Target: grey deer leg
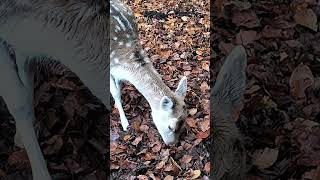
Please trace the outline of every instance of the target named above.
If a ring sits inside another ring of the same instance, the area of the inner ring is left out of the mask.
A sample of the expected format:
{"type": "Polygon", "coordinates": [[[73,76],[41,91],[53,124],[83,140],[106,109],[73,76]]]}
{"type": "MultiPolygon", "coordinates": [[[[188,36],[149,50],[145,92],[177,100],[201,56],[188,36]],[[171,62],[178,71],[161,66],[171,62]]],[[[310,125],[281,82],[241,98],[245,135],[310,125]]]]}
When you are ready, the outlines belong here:
{"type": "Polygon", "coordinates": [[[127,128],[129,125],[128,121],[125,115],[125,113],[122,106],[121,99],[121,86],[118,80],[116,80],[111,74],[110,77],[110,91],[115,101],[115,104],[117,108],[119,111],[121,123],[122,126],[124,131],[127,131],[127,128]]]}
{"type": "Polygon", "coordinates": [[[227,57],[219,73],[215,84],[211,91],[212,103],[213,107],[211,109],[213,128],[213,145],[211,150],[213,159],[213,167],[216,167],[211,172],[212,179],[217,180],[240,180],[244,179],[246,168],[245,169],[246,161],[244,148],[241,135],[235,123],[242,108],[242,97],[245,90],[246,82],[246,74],[245,72],[247,61],[245,49],[241,46],[236,46],[227,57]]]}
{"type": "Polygon", "coordinates": [[[35,119],[32,100],[33,100],[33,94],[29,87],[25,86],[28,84],[23,83],[21,79],[25,79],[19,77],[16,67],[13,61],[9,55],[7,48],[2,44],[0,44],[0,84],[5,85],[0,88],[0,95],[2,96],[6,103],[9,111],[15,119],[17,132],[19,133],[21,140],[25,148],[29,158],[32,170],[33,178],[35,180],[52,180],[48,171],[46,163],[43,156],[34,130],[33,123],[35,119]]]}

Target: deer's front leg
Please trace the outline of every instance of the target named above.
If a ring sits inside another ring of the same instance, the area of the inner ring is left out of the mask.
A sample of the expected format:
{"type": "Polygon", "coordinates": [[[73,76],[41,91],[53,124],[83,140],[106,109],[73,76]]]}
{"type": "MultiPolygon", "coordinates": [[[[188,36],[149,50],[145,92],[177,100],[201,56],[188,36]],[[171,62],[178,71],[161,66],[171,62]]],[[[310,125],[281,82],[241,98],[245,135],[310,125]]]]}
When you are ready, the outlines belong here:
{"type": "Polygon", "coordinates": [[[0,43],[0,82],[3,86],[0,87],[0,94],[3,98],[6,103],[8,109],[11,114],[14,118],[16,122],[16,129],[19,134],[24,147],[25,147],[28,155],[32,169],[33,179],[36,180],[52,180],[48,172],[46,164],[39,145],[37,139],[33,126],[34,118],[33,105],[32,100],[33,94],[30,87],[27,82],[23,82],[22,79],[27,79],[19,76],[14,62],[9,55],[7,48],[4,44],[0,43]]]}
{"type": "Polygon", "coordinates": [[[122,106],[121,99],[121,87],[119,81],[113,78],[111,74],[110,77],[110,90],[113,97],[115,101],[115,105],[117,108],[119,112],[120,116],[121,124],[123,128],[124,131],[127,131],[127,128],[129,125],[128,121],[125,115],[125,113],[122,106]]]}

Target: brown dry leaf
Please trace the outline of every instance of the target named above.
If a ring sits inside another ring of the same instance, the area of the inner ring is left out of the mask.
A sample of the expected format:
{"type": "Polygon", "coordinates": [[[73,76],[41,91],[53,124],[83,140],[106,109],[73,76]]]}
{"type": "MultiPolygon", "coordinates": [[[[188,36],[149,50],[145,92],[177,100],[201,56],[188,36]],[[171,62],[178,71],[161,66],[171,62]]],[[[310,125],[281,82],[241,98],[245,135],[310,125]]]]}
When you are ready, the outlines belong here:
{"type": "Polygon", "coordinates": [[[192,172],[191,179],[196,179],[200,177],[201,173],[201,171],[199,170],[195,170],[192,172]]]}
{"type": "Polygon", "coordinates": [[[175,169],[174,171],[179,172],[177,171],[182,171],[182,169],[171,156],[170,159],[170,160],[172,164],[175,169]]]}
{"type": "Polygon", "coordinates": [[[16,166],[18,168],[25,168],[30,166],[30,165],[27,153],[26,153],[25,149],[21,149],[21,150],[13,152],[9,157],[8,160],[8,164],[11,166],[16,166]]]}
{"type": "Polygon", "coordinates": [[[189,163],[192,159],[192,156],[188,155],[184,155],[180,160],[181,163],[185,164],[189,163]]]}
{"type": "Polygon", "coordinates": [[[241,11],[234,13],[232,18],[232,22],[238,26],[243,26],[249,28],[259,27],[260,25],[260,21],[256,14],[252,11],[251,10],[247,10],[245,11],[241,11]]]}
{"type": "Polygon", "coordinates": [[[112,163],[111,164],[110,169],[119,169],[120,167],[118,164],[112,163]]]}
{"type": "Polygon", "coordinates": [[[156,169],[162,169],[164,166],[166,162],[167,161],[161,161],[156,165],[156,169]]]}
{"type": "Polygon", "coordinates": [[[194,119],[190,117],[189,116],[186,120],[187,125],[192,128],[198,127],[197,126],[197,124],[196,126],[197,122],[195,119],[194,119]]]}
{"type": "Polygon", "coordinates": [[[261,89],[259,85],[253,85],[251,88],[246,90],[245,93],[246,94],[252,94],[261,89]]]}
{"type": "Polygon", "coordinates": [[[206,163],[204,168],[207,173],[211,172],[210,171],[210,162],[208,162],[206,163]]]}
{"type": "Polygon", "coordinates": [[[50,129],[57,123],[58,119],[58,117],[56,115],[56,111],[54,109],[50,109],[47,113],[48,119],[47,117],[44,121],[47,127],[50,129]]]}
{"type": "Polygon", "coordinates": [[[137,121],[134,121],[133,123],[133,127],[136,132],[140,132],[140,126],[141,122],[137,121]]]}
{"type": "Polygon", "coordinates": [[[159,142],[155,143],[157,144],[152,148],[153,153],[154,151],[155,153],[160,151],[162,146],[161,147],[161,143],[159,142]]]}
{"type": "Polygon", "coordinates": [[[196,114],[197,113],[197,109],[195,108],[193,108],[189,110],[189,114],[192,116],[196,114]]]}
{"type": "Polygon", "coordinates": [[[202,65],[202,69],[207,70],[205,71],[210,71],[209,64],[208,62],[202,62],[201,65],[202,65]]]}
{"type": "Polygon", "coordinates": [[[44,147],[43,153],[46,155],[51,155],[59,152],[63,145],[63,140],[61,135],[54,135],[52,138],[45,142],[47,145],[45,149],[44,147]]]}
{"type": "Polygon", "coordinates": [[[175,178],[173,176],[169,175],[168,175],[163,179],[166,180],[173,180],[175,178]]]}
{"type": "Polygon", "coordinates": [[[140,180],[148,180],[148,177],[145,175],[139,175],[136,177],[140,180]]]}
{"type": "Polygon", "coordinates": [[[187,16],[183,16],[180,18],[184,21],[188,21],[189,19],[189,17],[187,16]]]}
{"type": "Polygon", "coordinates": [[[152,171],[148,171],[147,174],[152,180],[157,180],[157,179],[153,173],[152,171]]]}
{"type": "Polygon", "coordinates": [[[293,71],[289,81],[291,89],[291,92],[293,96],[299,99],[301,98],[305,98],[305,91],[306,89],[314,84],[314,77],[309,67],[308,66],[301,63],[301,65],[300,63],[294,71],[293,71]]]}
{"type": "Polygon", "coordinates": [[[131,135],[125,135],[123,139],[124,141],[128,141],[131,137],[131,135]]]}
{"type": "Polygon", "coordinates": [[[237,44],[240,44],[247,45],[259,39],[258,35],[256,31],[244,31],[240,30],[240,31],[236,36],[236,40],[237,44]]]}
{"type": "Polygon", "coordinates": [[[142,136],[139,136],[131,143],[136,146],[141,142],[142,138],[142,136]]]}
{"type": "Polygon", "coordinates": [[[166,51],[160,51],[160,56],[165,59],[168,59],[171,55],[173,52],[170,50],[166,51]]]}
{"type": "Polygon", "coordinates": [[[209,90],[209,86],[208,85],[205,81],[201,83],[200,88],[201,92],[205,93],[209,90]]]}
{"type": "Polygon", "coordinates": [[[149,126],[145,125],[141,125],[140,127],[140,131],[147,133],[149,129],[149,126]]]}
{"type": "Polygon", "coordinates": [[[196,137],[199,139],[204,139],[208,137],[210,133],[209,131],[203,132],[202,133],[201,131],[197,133],[196,137]]]}
{"type": "Polygon", "coordinates": [[[318,28],[317,21],[317,16],[312,9],[303,9],[303,10],[296,12],[295,16],[294,14],[294,18],[296,22],[296,23],[306,27],[314,31],[317,31],[317,26],[318,28]]]}
{"type": "Polygon", "coordinates": [[[281,29],[277,29],[269,25],[266,25],[262,31],[262,36],[265,38],[280,38],[284,35],[282,35],[282,31],[281,29]]]}
{"type": "Polygon", "coordinates": [[[200,128],[202,132],[205,132],[209,130],[210,128],[210,120],[208,119],[204,119],[206,120],[200,121],[198,123],[200,128]]]}
{"type": "Polygon", "coordinates": [[[253,164],[260,168],[260,169],[264,169],[270,167],[277,159],[279,150],[278,149],[274,149],[266,148],[264,149],[256,150],[253,155],[253,164]]]}

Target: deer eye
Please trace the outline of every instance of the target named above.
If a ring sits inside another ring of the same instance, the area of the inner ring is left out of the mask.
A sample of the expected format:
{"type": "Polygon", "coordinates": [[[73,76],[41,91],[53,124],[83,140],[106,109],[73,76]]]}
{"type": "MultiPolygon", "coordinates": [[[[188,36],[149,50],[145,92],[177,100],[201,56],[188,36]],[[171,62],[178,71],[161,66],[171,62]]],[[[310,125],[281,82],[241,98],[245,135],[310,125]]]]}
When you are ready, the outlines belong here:
{"type": "Polygon", "coordinates": [[[170,131],[174,131],[174,129],[169,125],[168,127],[170,131]]]}

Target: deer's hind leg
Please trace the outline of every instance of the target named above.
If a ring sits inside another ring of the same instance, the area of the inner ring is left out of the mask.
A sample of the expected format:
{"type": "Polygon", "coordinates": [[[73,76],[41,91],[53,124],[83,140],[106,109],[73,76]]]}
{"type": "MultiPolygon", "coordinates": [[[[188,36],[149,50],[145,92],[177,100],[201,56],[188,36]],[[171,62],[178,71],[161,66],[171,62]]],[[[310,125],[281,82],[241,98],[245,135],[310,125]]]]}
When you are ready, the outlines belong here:
{"type": "Polygon", "coordinates": [[[121,124],[123,128],[124,131],[127,131],[127,128],[129,125],[128,121],[125,115],[125,113],[122,106],[121,97],[121,87],[120,82],[111,75],[110,76],[110,91],[115,101],[115,104],[119,112],[120,116],[121,124]]]}
{"type": "Polygon", "coordinates": [[[41,151],[33,125],[35,119],[32,102],[33,98],[32,86],[25,81],[28,78],[19,76],[19,70],[21,71],[23,70],[19,69],[15,62],[9,54],[8,50],[4,43],[0,43],[0,83],[1,85],[0,90],[0,94],[3,98],[6,103],[8,109],[11,114],[15,119],[17,132],[19,133],[21,140],[25,148],[29,158],[32,170],[33,178],[35,180],[52,180],[47,169],[47,166],[41,151]]]}

